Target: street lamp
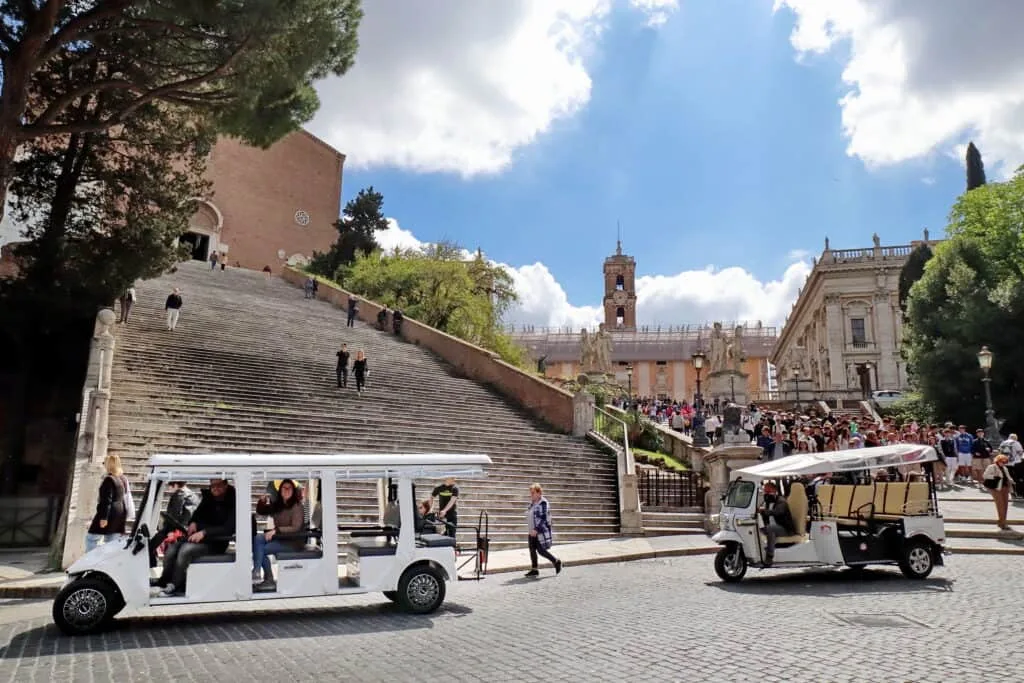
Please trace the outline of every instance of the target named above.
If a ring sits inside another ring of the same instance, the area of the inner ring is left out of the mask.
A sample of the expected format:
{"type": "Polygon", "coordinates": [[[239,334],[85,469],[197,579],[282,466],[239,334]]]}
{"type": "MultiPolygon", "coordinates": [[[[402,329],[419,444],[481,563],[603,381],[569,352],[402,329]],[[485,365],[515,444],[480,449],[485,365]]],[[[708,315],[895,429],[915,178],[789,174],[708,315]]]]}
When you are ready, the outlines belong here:
{"type": "Polygon", "coordinates": [[[632,409],[634,405],[632,393],[632,385],[633,367],[631,364],[627,366],[628,389],[629,405],[632,409]]]}
{"type": "Polygon", "coordinates": [[[701,373],[706,357],[703,351],[699,350],[691,356],[693,365],[696,371],[696,382],[695,413],[692,421],[693,441],[693,445],[699,447],[707,447],[711,445],[705,430],[705,423],[703,413],[703,403],[701,389],[701,373]]]}
{"type": "Polygon", "coordinates": [[[985,389],[985,406],[986,404],[985,417],[986,421],[985,432],[986,439],[994,446],[998,445],[1001,439],[998,426],[995,416],[990,388],[991,382],[990,372],[994,354],[989,350],[987,346],[983,346],[977,355],[979,365],[983,373],[982,381],[985,389]]]}
{"type": "Polygon", "coordinates": [[[800,407],[800,378],[801,370],[799,366],[794,366],[792,369],[795,378],[796,394],[795,405],[796,403],[796,410],[799,411],[800,407]]]}

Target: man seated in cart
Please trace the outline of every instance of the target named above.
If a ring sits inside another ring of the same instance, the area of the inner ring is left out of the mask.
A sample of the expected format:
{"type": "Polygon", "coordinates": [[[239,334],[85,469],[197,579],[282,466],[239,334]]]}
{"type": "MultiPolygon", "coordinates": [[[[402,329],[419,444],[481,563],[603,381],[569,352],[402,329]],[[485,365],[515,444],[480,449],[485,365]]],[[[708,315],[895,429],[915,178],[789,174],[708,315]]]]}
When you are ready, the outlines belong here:
{"type": "Polygon", "coordinates": [[[768,567],[772,564],[774,557],[776,538],[796,535],[796,527],[786,498],[780,494],[776,485],[770,482],[766,482],[763,487],[763,496],[764,504],[759,511],[762,517],[766,539],[764,566],[768,567]]]}

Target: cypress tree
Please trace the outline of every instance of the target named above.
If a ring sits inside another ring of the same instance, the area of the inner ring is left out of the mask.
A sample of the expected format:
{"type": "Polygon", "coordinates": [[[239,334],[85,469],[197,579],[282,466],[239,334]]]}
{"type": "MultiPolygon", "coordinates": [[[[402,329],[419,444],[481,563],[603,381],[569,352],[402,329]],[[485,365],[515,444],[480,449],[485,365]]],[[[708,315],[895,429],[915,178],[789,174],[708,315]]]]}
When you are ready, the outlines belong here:
{"type": "Polygon", "coordinates": [[[966,171],[967,191],[975,189],[986,184],[986,179],[983,162],[979,151],[972,141],[968,145],[966,153],[966,171]]]}

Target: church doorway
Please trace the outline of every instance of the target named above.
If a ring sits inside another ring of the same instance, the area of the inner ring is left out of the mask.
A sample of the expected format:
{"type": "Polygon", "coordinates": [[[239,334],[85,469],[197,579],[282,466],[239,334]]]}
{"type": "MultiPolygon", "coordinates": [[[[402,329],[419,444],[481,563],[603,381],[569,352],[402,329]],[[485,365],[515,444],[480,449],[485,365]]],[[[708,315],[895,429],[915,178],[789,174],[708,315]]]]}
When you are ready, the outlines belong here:
{"type": "Polygon", "coordinates": [[[191,258],[195,260],[206,261],[209,255],[210,245],[210,236],[194,232],[186,232],[180,239],[180,243],[188,245],[191,250],[191,258]]]}

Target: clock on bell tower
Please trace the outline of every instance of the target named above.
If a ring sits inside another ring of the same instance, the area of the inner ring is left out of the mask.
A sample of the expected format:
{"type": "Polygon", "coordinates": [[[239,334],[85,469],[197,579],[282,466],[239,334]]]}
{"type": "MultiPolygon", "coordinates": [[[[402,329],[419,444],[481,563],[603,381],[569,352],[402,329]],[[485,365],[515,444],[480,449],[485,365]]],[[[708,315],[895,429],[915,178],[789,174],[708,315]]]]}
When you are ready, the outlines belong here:
{"type": "Polygon", "coordinates": [[[618,241],[615,255],[606,258],[603,265],[605,290],[603,302],[605,314],[605,324],[608,329],[632,330],[636,328],[635,260],[632,256],[623,255],[620,241],[618,241]]]}

